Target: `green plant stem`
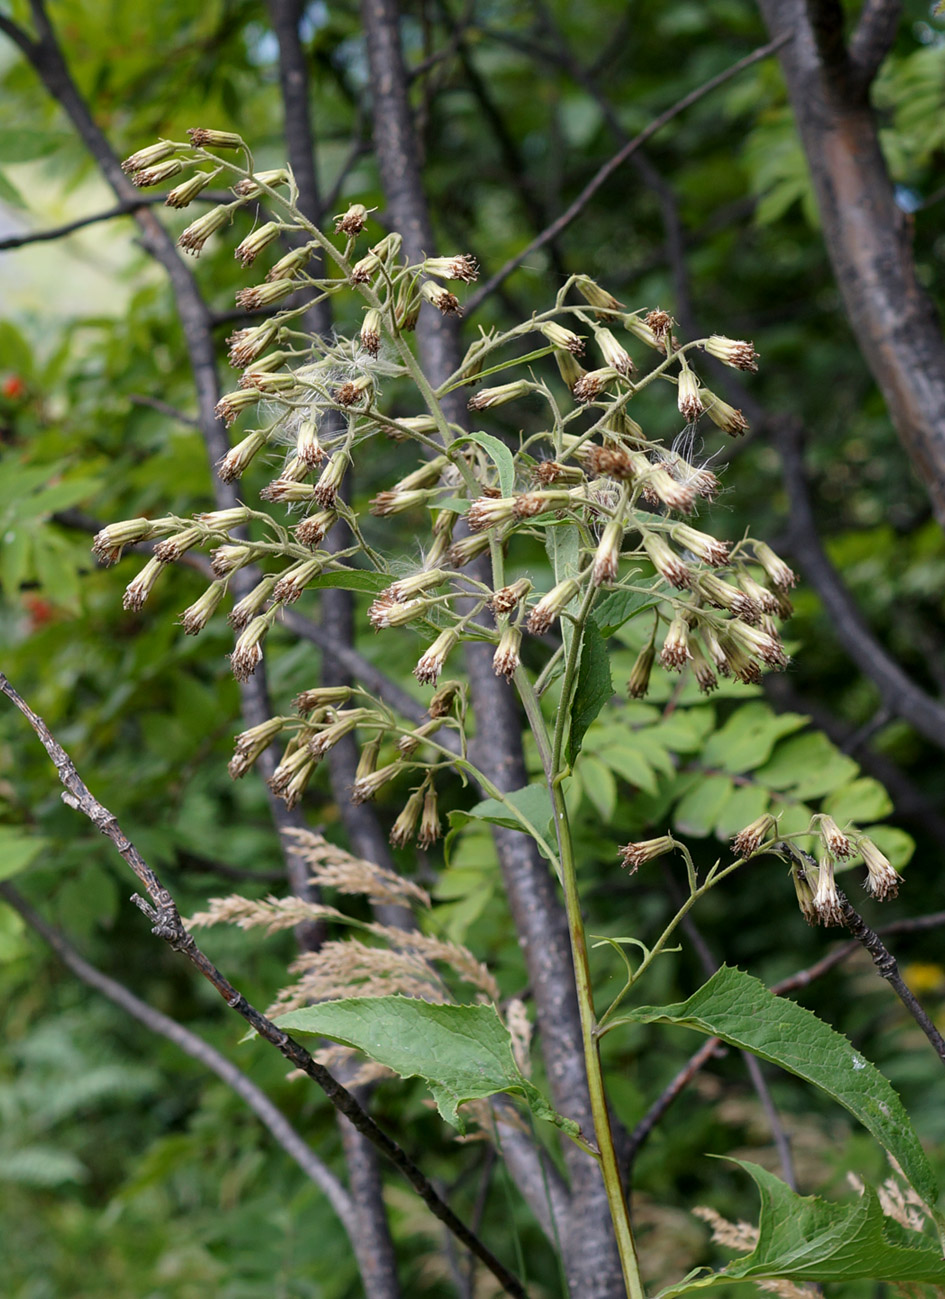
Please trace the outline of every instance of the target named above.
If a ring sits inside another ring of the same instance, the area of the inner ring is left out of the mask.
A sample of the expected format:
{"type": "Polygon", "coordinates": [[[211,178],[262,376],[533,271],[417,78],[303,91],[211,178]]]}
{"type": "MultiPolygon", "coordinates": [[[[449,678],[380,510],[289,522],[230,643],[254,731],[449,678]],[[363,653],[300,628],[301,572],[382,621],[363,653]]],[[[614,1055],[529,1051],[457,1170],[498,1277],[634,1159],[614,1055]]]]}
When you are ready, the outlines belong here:
{"type": "Polygon", "coordinates": [[[616,1238],[628,1299],[645,1299],[638,1258],[619,1166],[615,1151],[604,1085],[594,1011],[587,945],[581,910],[571,832],[563,791],[560,784],[552,780],[551,786],[562,871],[562,879],[578,999],[587,1081],[601,1168],[616,1238]]]}

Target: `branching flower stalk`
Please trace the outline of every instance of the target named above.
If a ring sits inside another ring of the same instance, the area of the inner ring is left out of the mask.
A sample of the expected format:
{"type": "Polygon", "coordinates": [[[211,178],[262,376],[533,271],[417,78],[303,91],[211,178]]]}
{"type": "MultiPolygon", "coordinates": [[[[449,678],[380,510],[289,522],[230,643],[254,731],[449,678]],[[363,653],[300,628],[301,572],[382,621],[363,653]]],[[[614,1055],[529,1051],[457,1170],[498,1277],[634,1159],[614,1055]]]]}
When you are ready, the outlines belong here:
{"type": "MultiPolygon", "coordinates": [[[[273,309],[229,337],[229,359],[243,374],[217,408],[226,425],[255,418],[217,468],[228,482],[242,477],[263,454],[283,460],[259,495],[269,508],[110,524],[95,539],[95,555],[110,564],[131,544],[156,542],[154,557],[127,589],[126,605],[138,609],[169,566],[191,548],[210,548],[215,583],[181,618],[187,633],[201,631],[226,593],[233,574],[247,568],[256,582],[229,615],[238,637],[230,662],[240,678],[254,673],[286,606],[329,584],[370,594],[367,621],[379,636],[422,635],[414,675],[431,690],[428,723],[406,724],[365,690],[306,690],[296,701],[298,717],[279,716],[238,736],[230,774],[242,777],[279,736],[286,748],[269,784],[290,805],[300,801],[320,761],[342,736],[356,735],[363,752],[350,797],[360,803],[407,776],[412,791],[391,835],[399,847],[416,834],[427,849],[437,834],[436,781],[450,768],[476,781],[541,848],[559,877],[566,904],[596,1145],[579,1138],[601,1166],[629,1296],[644,1296],[609,1118],[598,1046],[628,991],[661,951],[692,904],[775,839],[775,822],[748,826],[735,841],[736,861],[714,866],[700,884],[689,852],[669,836],[624,848],[623,864],[634,869],[652,856],[679,849],[686,862],[690,894],[601,1019],[596,1013],[575,853],[565,798],[570,766],[581,744],[572,713],[587,645],[600,636],[594,612],[606,597],[611,625],[632,617],[642,595],[654,628],[631,678],[630,694],[643,696],[655,657],[670,671],[691,672],[704,693],[716,687],[718,673],[751,683],[787,662],[776,622],[790,613],[791,569],[765,544],[747,537],[733,544],[703,531],[700,517],[720,488],[715,474],[682,453],[695,439],[676,438],[704,417],[730,437],[745,432],[746,420],[703,386],[694,366],[701,351],[743,372],[758,369],[752,344],[718,335],[681,343],[665,310],[628,311],[606,289],[581,273],[563,283],[551,309],[473,342],[456,372],[435,389],[417,359],[411,335],[420,311],[461,315],[461,299],[450,288],[476,279],[476,261],[467,254],[408,263],[395,231],[367,246],[368,212],[357,202],[338,216],[333,237],[301,215],[290,169],[254,173],[250,149],[235,135],[200,129],[186,143],[161,141],[123,164],[140,186],[176,179],[169,206],[182,209],[218,173],[232,177],[234,201],[210,210],[182,230],[178,243],[193,255],[225,233],[237,208],[269,207],[235,252],[243,267],[273,261],[263,279],[236,295],[247,310],[273,309]],[[475,638],[495,646],[494,669],[518,691],[541,761],[554,824],[553,840],[469,761],[465,730],[465,688],[452,678],[460,644],[475,638]],[[417,450],[399,479],[378,492],[368,507],[386,529],[387,543],[367,544],[357,509],[341,500],[341,483],[379,437],[417,450]],[[305,309],[328,296],[348,296],[364,309],[349,337],[311,338],[299,327],[305,309]],[[449,422],[441,399],[460,388],[470,389],[469,408],[485,421],[521,409],[530,425],[512,444],[498,432],[464,431],[449,422]],[[664,436],[637,423],[629,409],[640,391],[658,382],[669,390],[664,436]],[[383,409],[385,387],[394,379],[410,383],[419,408],[408,416],[383,409]],[[319,547],[341,519],[353,541],[342,551],[319,547]],[[468,561],[489,554],[491,586],[463,572],[468,561]],[[536,674],[522,664],[522,643],[535,637],[527,661],[545,656],[536,674]],[[320,279],[308,275],[309,253],[325,255],[320,279]],[[537,344],[524,356],[513,353],[528,336],[537,344]]],[[[893,893],[896,875],[860,844],[877,897],[893,893]]],[[[843,830],[823,818],[826,860],[853,849],[843,830]]],[[[822,867],[823,899],[809,904],[819,919],[830,920],[828,867],[822,867]]]]}

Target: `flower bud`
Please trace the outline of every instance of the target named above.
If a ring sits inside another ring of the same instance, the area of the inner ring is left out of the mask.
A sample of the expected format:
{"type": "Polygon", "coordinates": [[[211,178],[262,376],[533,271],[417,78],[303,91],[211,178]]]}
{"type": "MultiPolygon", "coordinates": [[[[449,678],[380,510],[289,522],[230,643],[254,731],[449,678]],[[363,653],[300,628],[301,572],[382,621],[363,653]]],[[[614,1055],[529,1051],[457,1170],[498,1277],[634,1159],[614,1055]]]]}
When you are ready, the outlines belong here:
{"type": "Polygon", "coordinates": [[[879,901],[896,896],[901,878],[885,856],[870,839],[862,836],[857,845],[868,871],[868,876],[864,886],[871,895],[879,901]]]}
{"type": "Polygon", "coordinates": [[[462,309],[458,298],[440,285],[428,280],[422,283],[420,287],[421,297],[432,304],[444,315],[462,315],[462,309]]]}
{"type": "Polygon", "coordinates": [[[711,335],[703,345],[705,351],[730,367],[746,371],[757,372],[758,355],[755,351],[751,342],[740,340],[732,340],[720,335],[711,335]]]}
{"type": "Polygon", "coordinates": [[[277,280],[245,288],[237,292],[235,299],[238,305],[249,311],[258,310],[276,303],[296,290],[298,286],[292,278],[277,280]]]}
{"type": "Polygon", "coordinates": [[[173,142],[166,140],[161,140],[132,154],[121,163],[121,170],[127,174],[131,174],[153,166],[173,156],[177,150],[173,142]]]}
{"type": "Polygon", "coordinates": [[[623,326],[638,339],[650,347],[661,352],[665,350],[662,338],[647,324],[636,315],[628,315],[623,318],[623,326]]]}
{"type": "Polygon", "coordinates": [[[392,490],[381,492],[369,502],[370,513],[379,517],[384,517],[408,511],[424,505],[430,500],[433,494],[430,490],[411,490],[405,491],[392,490]]]}
{"type": "Polygon", "coordinates": [[[818,922],[825,926],[838,926],[844,923],[840,897],[835,881],[833,863],[829,855],[820,859],[818,878],[813,901],[813,906],[818,922]]]}
{"type": "Polygon", "coordinates": [[[298,562],[287,569],[280,575],[273,592],[273,602],[287,604],[293,603],[299,599],[305,587],[321,573],[323,566],[322,559],[312,559],[298,562]]]}
{"type": "Polygon", "coordinates": [[[230,656],[231,667],[234,675],[239,682],[247,682],[263,658],[261,643],[269,629],[270,621],[268,616],[257,616],[250,622],[237,639],[233,652],[230,656]]]}
{"type": "Polygon", "coordinates": [[[525,577],[512,584],[501,588],[494,593],[489,603],[495,615],[510,613],[527,595],[532,588],[532,582],[525,577]]]}
{"type": "Polygon", "coordinates": [[[664,340],[670,335],[675,322],[674,318],[664,310],[657,308],[648,312],[644,319],[644,323],[659,340],[664,340]]]}
{"type": "Polygon", "coordinates": [[[99,562],[108,565],[117,562],[121,555],[125,546],[149,539],[155,534],[154,521],[144,518],[136,518],[107,525],[97,533],[93,539],[92,551],[99,562]]]}
{"type": "Polygon", "coordinates": [[[338,686],[336,687],[318,687],[302,692],[293,699],[293,705],[300,714],[305,715],[322,708],[331,707],[335,708],[345,705],[350,699],[353,692],[352,688],[348,686],[338,686]]]}
{"type": "Polygon", "coordinates": [[[233,192],[240,197],[257,197],[264,192],[262,186],[273,188],[289,183],[289,172],[283,168],[278,168],[254,173],[251,177],[242,178],[233,188],[233,192]]]}
{"type": "Polygon", "coordinates": [[[692,423],[703,413],[704,407],[700,395],[698,380],[691,370],[685,368],[680,371],[678,378],[677,402],[679,411],[688,423],[692,423]]]}
{"type": "Polygon", "coordinates": [[[325,508],[333,506],[337,495],[342,485],[349,463],[349,457],[347,451],[338,451],[333,454],[323,471],[315,487],[313,494],[316,501],[325,508]]]}
{"type": "Polygon", "coordinates": [[[479,532],[491,527],[511,521],[515,514],[517,497],[504,497],[492,498],[484,496],[472,501],[467,516],[467,524],[472,532],[479,532]]]}
{"type": "Polygon", "coordinates": [[[626,349],[620,343],[610,329],[601,328],[595,330],[595,340],[601,352],[607,366],[614,369],[618,374],[624,377],[629,377],[634,369],[633,361],[626,349]]]}
{"type": "Polygon", "coordinates": [[[437,813],[437,795],[434,787],[431,782],[425,789],[420,828],[417,840],[418,847],[423,850],[428,850],[440,836],[441,828],[437,813]]]}
{"type": "Polygon", "coordinates": [[[260,492],[261,499],[272,502],[282,502],[294,504],[311,502],[314,498],[315,485],[297,481],[292,478],[280,477],[269,482],[260,492]]]}
{"type": "Polygon", "coordinates": [[[255,554],[254,548],[249,543],[231,543],[222,545],[211,551],[211,568],[215,577],[219,579],[224,578],[253,561],[255,554]]]}
{"type": "Polygon", "coordinates": [[[228,765],[228,771],[232,779],[239,779],[249,771],[257,759],[279,735],[285,723],[281,717],[272,718],[237,735],[234,742],[234,755],[228,765]]]}
{"type": "Polygon", "coordinates": [[[566,579],[558,584],[533,607],[526,623],[527,630],[533,634],[544,634],[577,595],[580,589],[578,582],[573,579],[566,579]]]}
{"type": "Polygon", "coordinates": [[[522,398],[535,389],[535,385],[525,380],[519,380],[490,388],[483,388],[468,401],[468,408],[474,410],[480,410],[504,404],[522,398]]]}
{"type": "Polygon", "coordinates": [[[259,325],[235,331],[227,340],[229,346],[228,359],[230,364],[236,368],[244,368],[259,358],[275,337],[279,327],[275,321],[268,320],[259,325]]]}
{"type": "Polygon", "coordinates": [[[165,565],[158,558],[152,558],[126,588],[123,598],[123,608],[128,611],[139,611],[148,597],[158,577],[165,565]]]}
{"type": "Polygon", "coordinates": [[[582,483],[585,477],[583,470],[577,465],[564,464],[553,460],[545,460],[537,463],[531,471],[533,479],[542,486],[546,487],[552,484],[569,484],[576,485],[582,483]]]}
{"type": "Polygon", "coordinates": [[[375,631],[404,625],[423,615],[429,607],[429,601],[417,599],[398,602],[382,594],[374,600],[368,610],[368,619],[375,631]]]}
{"type": "Polygon", "coordinates": [[[584,339],[575,332],[555,322],[546,322],[540,326],[540,333],[556,348],[563,349],[576,356],[582,356],[585,350],[584,339]]]}
{"type": "Polygon", "coordinates": [[[553,354],[560,374],[568,388],[572,393],[586,372],[571,352],[557,348],[553,354]]]}
{"type": "Polygon", "coordinates": [[[264,578],[245,596],[235,604],[228,617],[227,621],[234,630],[240,631],[247,626],[251,619],[258,615],[264,609],[275,586],[277,579],[276,575],[269,575],[264,578]]]}
{"type": "Polygon", "coordinates": [[[274,221],[270,221],[250,233],[237,247],[234,254],[235,258],[240,261],[244,268],[250,266],[258,255],[271,243],[278,239],[282,228],[280,224],[274,221]]]}
{"type": "Polygon", "coordinates": [[[380,349],[382,317],[379,310],[371,308],[365,313],[360,332],[360,339],[361,345],[372,357],[377,357],[380,349]]]}
{"type": "Polygon", "coordinates": [[[172,176],[180,174],[183,170],[183,166],[179,159],[169,159],[151,167],[136,172],[132,177],[132,183],[139,188],[151,187],[161,183],[172,176]]]}
{"type": "Polygon", "coordinates": [[[246,147],[240,136],[235,133],[206,128],[188,128],[187,134],[193,147],[197,147],[217,149],[238,149],[246,147]]]}
{"type": "Polygon", "coordinates": [[[640,865],[664,855],[673,852],[676,846],[672,836],[666,835],[649,840],[628,843],[620,851],[622,865],[629,868],[632,873],[636,871],[640,865]]]}
{"type": "Polygon", "coordinates": [[[799,907],[803,916],[809,925],[814,925],[818,919],[818,913],[815,906],[814,893],[808,874],[802,867],[794,863],[791,868],[791,875],[794,886],[799,907]]]}
{"type": "Polygon", "coordinates": [[[774,586],[783,592],[796,585],[797,576],[789,567],[766,543],[752,539],[751,544],[757,561],[765,571],[774,586]]]}
{"type": "Polygon", "coordinates": [[[479,270],[476,259],[467,254],[448,257],[435,257],[426,259],[422,265],[422,270],[427,273],[449,281],[461,281],[469,283],[473,282],[478,278],[479,270]]]}
{"type": "Polygon", "coordinates": [[[670,530],[671,538],[704,562],[714,566],[721,566],[728,563],[730,555],[730,543],[719,541],[709,535],[682,523],[677,523],[670,530]]]}
{"type": "Polygon", "coordinates": [[[178,239],[178,245],[182,250],[197,256],[209,238],[232,219],[232,212],[228,206],[217,206],[202,215],[182,232],[178,239]]]}
{"type": "Polygon", "coordinates": [[[377,763],[384,736],[379,733],[362,746],[355,774],[355,783],[361,781],[374,774],[377,769],[377,763]]]}
{"type": "Polygon", "coordinates": [[[287,279],[294,279],[304,267],[308,264],[315,252],[317,245],[313,243],[309,243],[292,250],[279,259],[266,274],[265,281],[270,282],[287,279]]]}
{"type": "Polygon", "coordinates": [[[239,414],[245,409],[258,403],[263,394],[257,389],[244,389],[222,395],[215,408],[215,415],[224,421],[227,427],[231,426],[239,414]]]}
{"type": "Polygon", "coordinates": [[[637,699],[645,697],[647,693],[652,669],[655,657],[655,647],[652,639],[639,653],[633,666],[627,685],[628,697],[637,699]]]}
{"type": "Polygon", "coordinates": [[[689,588],[693,580],[693,572],[674,551],[661,534],[649,532],[645,532],[642,537],[643,545],[648,557],[659,575],[677,589],[689,588]]]}
{"type": "Polygon", "coordinates": [[[452,543],[447,552],[447,561],[453,568],[461,568],[489,549],[490,542],[488,534],[484,533],[470,535],[452,543]]]}
{"type": "Polygon", "coordinates": [[[777,823],[775,818],[766,812],[760,816],[742,830],[733,838],[732,847],[738,858],[749,858],[757,851],[775,827],[777,823]]]}
{"type": "Polygon", "coordinates": [[[281,762],[274,772],[268,783],[274,795],[282,799],[290,810],[296,806],[305,790],[317,765],[317,760],[312,757],[306,748],[301,747],[281,762]]]}
{"type": "Polygon", "coordinates": [[[596,586],[614,582],[617,576],[624,528],[621,520],[615,519],[607,523],[596,551],[592,572],[591,582],[596,586]]]}
{"type": "Polygon", "coordinates": [[[390,833],[389,839],[392,846],[396,848],[404,848],[413,838],[420,815],[424,798],[424,788],[421,786],[410,795],[403,809],[395,821],[390,833]]]}
{"type": "Polygon", "coordinates": [[[373,798],[380,789],[397,775],[403,769],[402,762],[398,761],[357,778],[352,788],[351,797],[351,802],[355,804],[361,804],[373,798]]]}
{"type": "Polygon", "coordinates": [[[365,717],[365,709],[355,709],[345,714],[337,714],[334,720],[316,733],[308,742],[308,750],[313,757],[320,759],[326,754],[343,738],[352,732],[365,717]]]}
{"type": "Polygon", "coordinates": [[[520,628],[508,624],[501,632],[499,643],[493,658],[493,665],[494,673],[498,676],[503,676],[510,681],[520,664],[520,650],[522,635],[520,628]]]}
{"type": "Polygon", "coordinates": [[[398,492],[433,486],[437,484],[450,463],[446,456],[437,456],[424,463],[417,469],[400,480],[395,486],[394,490],[398,492]]]}
{"type": "Polygon", "coordinates": [[[199,544],[204,537],[204,530],[197,526],[191,526],[157,543],[154,550],[154,556],[163,563],[175,562],[184,554],[195,545],[199,544]]]}
{"type": "Polygon", "coordinates": [[[847,835],[842,832],[834,819],[828,815],[821,815],[819,819],[820,836],[826,850],[833,858],[848,858],[854,855],[854,847],[847,835]]]}
{"type": "Polygon", "coordinates": [[[461,682],[454,680],[448,680],[439,686],[432,698],[428,707],[428,713],[431,719],[440,719],[447,716],[451,712],[453,703],[462,690],[461,682]]]}
{"type": "Polygon", "coordinates": [[[594,370],[584,372],[571,388],[575,399],[585,403],[595,400],[601,392],[618,378],[618,372],[613,367],[605,367],[594,370]]]}
{"type": "Polygon", "coordinates": [[[199,598],[180,615],[178,621],[183,627],[186,635],[194,635],[203,630],[218,607],[225,592],[225,585],[220,582],[214,582],[199,598]]]}
{"type": "Polygon", "coordinates": [[[574,281],[574,287],[598,313],[598,318],[606,321],[613,313],[618,312],[622,304],[611,294],[589,277],[585,275],[577,275],[574,281]]]}
{"type": "Polygon", "coordinates": [[[352,380],[348,380],[335,389],[332,395],[335,402],[342,406],[351,406],[365,398],[369,400],[373,393],[374,381],[370,374],[361,374],[352,380]]]}
{"type": "Polygon", "coordinates": [[[716,425],[729,435],[735,437],[741,436],[748,431],[749,425],[741,411],[735,408],[707,389],[703,388],[700,392],[705,411],[716,425]]]}
{"type": "Polygon", "coordinates": [[[450,628],[442,632],[420,659],[414,670],[414,675],[420,684],[436,684],[448,655],[458,641],[459,636],[455,629],[450,628]]]}
{"type": "Polygon", "coordinates": [[[302,545],[315,546],[322,540],[337,520],[338,516],[335,512],[330,510],[316,513],[309,516],[295,527],[294,534],[297,541],[302,545]]]}
{"type": "Polygon", "coordinates": [[[742,647],[750,654],[756,655],[770,667],[781,668],[787,664],[788,659],[780,640],[763,630],[751,626],[737,618],[733,618],[727,623],[726,632],[731,640],[742,647]]]}
{"type": "Polygon", "coordinates": [[[718,683],[716,674],[711,664],[703,652],[697,639],[690,638],[689,646],[693,673],[701,693],[708,694],[717,688],[718,683]]]}
{"type": "Polygon", "coordinates": [[[409,577],[396,580],[382,593],[380,598],[386,598],[395,602],[404,602],[431,588],[440,584],[446,579],[447,575],[444,571],[434,569],[421,571],[409,577]]]}
{"type": "Polygon", "coordinates": [[[739,586],[764,614],[772,615],[778,613],[780,609],[780,603],[777,596],[756,581],[746,569],[741,569],[738,574],[737,581],[739,586]]]}
{"type": "Polygon", "coordinates": [[[752,599],[738,588],[715,575],[702,571],[695,577],[694,588],[703,599],[713,607],[728,610],[747,621],[757,621],[761,611],[752,599]]]}
{"type": "Polygon", "coordinates": [[[692,657],[689,647],[689,626],[683,617],[677,615],[671,622],[660,653],[660,662],[664,668],[674,671],[681,671],[683,667],[692,657]]]}
{"type": "Polygon", "coordinates": [[[335,218],[335,233],[343,233],[353,237],[362,232],[367,223],[368,211],[364,205],[358,203],[352,205],[342,214],[338,214],[335,218]]]}

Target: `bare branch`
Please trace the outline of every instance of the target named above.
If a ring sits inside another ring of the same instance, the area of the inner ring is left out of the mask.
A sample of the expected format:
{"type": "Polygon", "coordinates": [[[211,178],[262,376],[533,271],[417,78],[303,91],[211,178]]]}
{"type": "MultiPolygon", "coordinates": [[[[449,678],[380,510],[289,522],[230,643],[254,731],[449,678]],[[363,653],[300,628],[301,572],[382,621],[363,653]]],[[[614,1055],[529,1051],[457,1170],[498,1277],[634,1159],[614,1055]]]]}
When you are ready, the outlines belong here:
{"type": "Polygon", "coordinates": [[[171,1041],[189,1056],[205,1066],[241,1097],[266,1127],[283,1150],[327,1196],[350,1237],[356,1227],[351,1198],[338,1179],[315,1154],[279,1110],[250,1078],[212,1046],[190,1030],[139,999],[127,988],[84,960],[61,932],[47,923],[9,882],[1,882],[0,895],[57,954],[66,966],[82,981],[102,994],[153,1032],[171,1041]]]}
{"type": "Polygon", "coordinates": [[[199,429],[200,421],[194,417],[188,415],[162,400],[144,394],[129,394],[128,400],[134,405],[150,408],[182,424],[199,429]]]}
{"type": "MultiPolygon", "coordinates": [[[[37,243],[56,240],[88,226],[128,215],[137,215],[138,211],[165,202],[165,195],[146,195],[140,194],[134,199],[129,199],[103,211],[49,229],[8,236],[0,239],[0,252],[22,247],[37,243]]],[[[208,201],[213,203],[228,202],[231,196],[206,192],[199,196],[197,201],[208,201]]]]}
{"type": "Polygon", "coordinates": [[[893,714],[906,720],[921,735],[939,748],[945,747],[945,706],[918,687],[889,655],[866,624],[820,542],[803,466],[802,452],[803,434],[800,426],[790,421],[778,421],[777,443],[782,459],[785,485],[790,499],[788,543],[791,551],[818,593],[832,621],[835,634],[852,660],[874,683],[884,704],[893,714]]]}
{"type": "Polygon", "coordinates": [[[902,17],[903,5],[901,0],[866,0],[849,43],[849,58],[857,83],[865,90],[873,80],[893,43],[902,17]]]}
{"type": "Polygon", "coordinates": [[[686,109],[748,67],[768,57],[792,39],[792,33],[787,32],[754,51],[690,92],[658,116],[641,132],[620,149],[607,163],[602,166],[580,194],[558,218],[517,255],[511,258],[470,296],[465,305],[466,314],[470,315],[495,288],[533,253],[557,237],[581,212],[593,196],[618,168],[663,127],[686,109]]]}
{"type": "Polygon", "coordinates": [[[809,25],[823,69],[830,80],[842,84],[843,89],[847,89],[850,70],[850,64],[844,36],[844,15],[840,0],[804,0],[809,25]]]}
{"type": "Polygon", "coordinates": [[[254,1030],[320,1086],[331,1103],[404,1175],[430,1209],[489,1269],[508,1293],[526,1299],[524,1287],[465,1225],[440,1198],[434,1188],[405,1152],[380,1128],[351,1095],[308,1051],[249,1003],[204,954],[184,926],[173,897],[122,830],[115,816],[90,793],[69,757],[41,719],[0,672],[0,691],[14,704],[30,724],[55,766],[66,791],[62,800],[84,815],[108,838],[142,884],[151,902],[133,894],[132,900],[152,923],[152,933],[184,956],[204,975],[230,1008],[236,1011],[254,1030]]]}

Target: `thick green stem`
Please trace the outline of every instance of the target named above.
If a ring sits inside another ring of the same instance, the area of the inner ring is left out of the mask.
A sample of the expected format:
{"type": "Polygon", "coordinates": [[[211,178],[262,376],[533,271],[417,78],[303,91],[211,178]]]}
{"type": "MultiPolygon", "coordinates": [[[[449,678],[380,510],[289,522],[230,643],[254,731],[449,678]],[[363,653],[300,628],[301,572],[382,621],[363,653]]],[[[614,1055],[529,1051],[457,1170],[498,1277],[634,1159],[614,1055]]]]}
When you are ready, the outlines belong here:
{"type": "Polygon", "coordinates": [[[578,998],[587,1080],[602,1173],[616,1237],[628,1299],[645,1299],[638,1258],[613,1139],[599,1053],[586,939],[581,911],[571,833],[563,791],[560,785],[553,782],[551,790],[558,834],[563,886],[578,998]]]}

